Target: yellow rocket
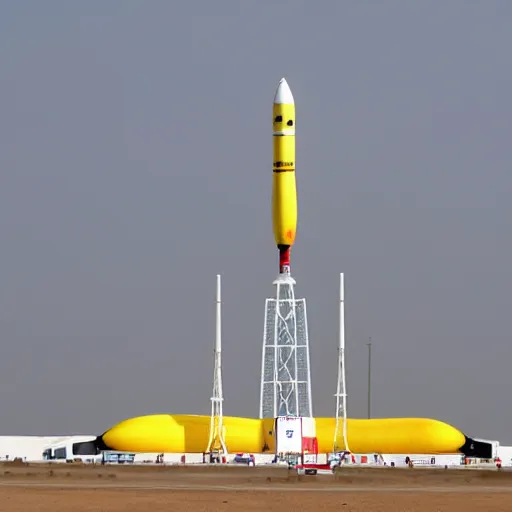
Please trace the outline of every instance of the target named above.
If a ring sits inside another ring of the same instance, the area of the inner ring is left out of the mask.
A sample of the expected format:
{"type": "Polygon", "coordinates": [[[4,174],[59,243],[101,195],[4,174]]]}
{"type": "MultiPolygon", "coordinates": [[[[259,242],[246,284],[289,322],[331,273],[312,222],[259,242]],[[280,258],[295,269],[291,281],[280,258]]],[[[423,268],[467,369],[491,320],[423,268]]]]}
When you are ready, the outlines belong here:
{"type": "Polygon", "coordinates": [[[290,250],[295,240],[297,223],[297,201],[295,171],[295,105],[293,96],[286,80],[282,78],[279,83],[274,99],[273,110],[273,174],[272,207],[273,226],[275,241],[279,250],[280,258],[280,274],[290,274],[290,250]]]}

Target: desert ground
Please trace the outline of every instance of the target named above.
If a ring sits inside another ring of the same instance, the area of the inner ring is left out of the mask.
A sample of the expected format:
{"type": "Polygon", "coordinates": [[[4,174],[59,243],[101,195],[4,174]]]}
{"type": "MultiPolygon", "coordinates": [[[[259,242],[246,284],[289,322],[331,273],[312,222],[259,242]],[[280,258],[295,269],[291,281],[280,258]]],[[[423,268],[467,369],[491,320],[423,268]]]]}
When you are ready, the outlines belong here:
{"type": "Polygon", "coordinates": [[[111,466],[72,464],[27,464],[20,462],[0,464],[0,511],[5,512],[83,512],[87,511],[102,512],[127,511],[133,512],[188,511],[227,511],[234,510],[261,511],[306,510],[354,512],[383,511],[403,512],[512,511],[512,471],[500,470],[397,468],[343,468],[335,474],[310,476],[300,475],[281,467],[150,466],[111,466]]]}

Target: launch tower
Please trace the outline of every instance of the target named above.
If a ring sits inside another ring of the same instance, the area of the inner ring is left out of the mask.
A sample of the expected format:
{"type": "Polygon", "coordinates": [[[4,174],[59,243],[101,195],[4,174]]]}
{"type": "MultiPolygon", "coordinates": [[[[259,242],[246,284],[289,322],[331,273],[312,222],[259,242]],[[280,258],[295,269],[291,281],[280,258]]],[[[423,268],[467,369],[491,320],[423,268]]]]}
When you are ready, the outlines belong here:
{"type": "Polygon", "coordinates": [[[308,331],[305,299],[296,299],[295,294],[295,280],[291,277],[290,256],[291,248],[295,240],[297,220],[297,203],[295,173],[295,107],[293,95],[284,77],[279,83],[274,99],[273,112],[273,142],[274,150],[272,204],[272,211],[274,235],[279,254],[279,275],[273,284],[277,287],[275,297],[266,299],[262,356],[260,402],[260,418],[275,418],[279,416],[312,417],[312,411],[308,331]]]}
{"type": "Polygon", "coordinates": [[[265,315],[262,358],[260,408],[260,418],[274,418],[282,416],[312,417],[309,345],[306,306],[305,298],[299,299],[295,298],[295,280],[288,274],[280,274],[274,282],[276,289],[275,298],[267,298],[265,304],[265,315]]]}

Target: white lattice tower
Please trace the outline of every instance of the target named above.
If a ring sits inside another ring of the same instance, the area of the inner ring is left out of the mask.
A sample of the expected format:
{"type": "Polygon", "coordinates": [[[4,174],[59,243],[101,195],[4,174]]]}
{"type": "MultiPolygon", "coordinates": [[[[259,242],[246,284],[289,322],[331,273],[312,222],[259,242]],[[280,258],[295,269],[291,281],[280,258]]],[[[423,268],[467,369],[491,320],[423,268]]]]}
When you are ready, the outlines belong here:
{"type": "Polygon", "coordinates": [[[344,310],[344,274],[340,273],[340,280],[339,311],[339,332],[338,355],[337,386],[336,395],[336,416],[334,437],[333,450],[335,452],[343,450],[349,450],[347,434],[347,397],[346,386],[345,363],[345,333],[344,310]]]}
{"type": "Polygon", "coordinates": [[[222,456],[226,457],[228,453],[225,442],[223,419],[223,397],[222,384],[221,361],[221,276],[217,274],[216,305],[216,331],[214,357],[214,372],[213,393],[211,399],[212,404],[209,437],[206,453],[215,453],[219,455],[222,462],[222,456]]]}
{"type": "Polygon", "coordinates": [[[281,416],[289,416],[312,417],[312,411],[309,345],[306,306],[306,299],[296,299],[294,290],[295,280],[288,274],[280,274],[274,282],[276,286],[276,297],[266,299],[265,310],[265,321],[262,354],[260,401],[260,418],[275,418],[281,416]]]}

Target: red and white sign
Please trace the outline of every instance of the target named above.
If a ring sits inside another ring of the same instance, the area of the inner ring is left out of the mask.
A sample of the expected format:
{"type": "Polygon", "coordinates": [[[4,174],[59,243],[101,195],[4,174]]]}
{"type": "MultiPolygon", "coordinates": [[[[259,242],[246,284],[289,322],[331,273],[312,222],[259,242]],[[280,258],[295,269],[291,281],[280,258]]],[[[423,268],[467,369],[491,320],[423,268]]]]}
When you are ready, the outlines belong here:
{"type": "Polygon", "coordinates": [[[298,417],[278,417],[276,420],[276,453],[302,453],[302,418],[298,417]]]}
{"type": "Polygon", "coordinates": [[[318,447],[318,441],[316,435],[316,424],[314,418],[304,417],[278,417],[276,420],[276,452],[284,454],[294,453],[295,454],[301,454],[304,463],[314,463],[317,461],[318,447]]]}

